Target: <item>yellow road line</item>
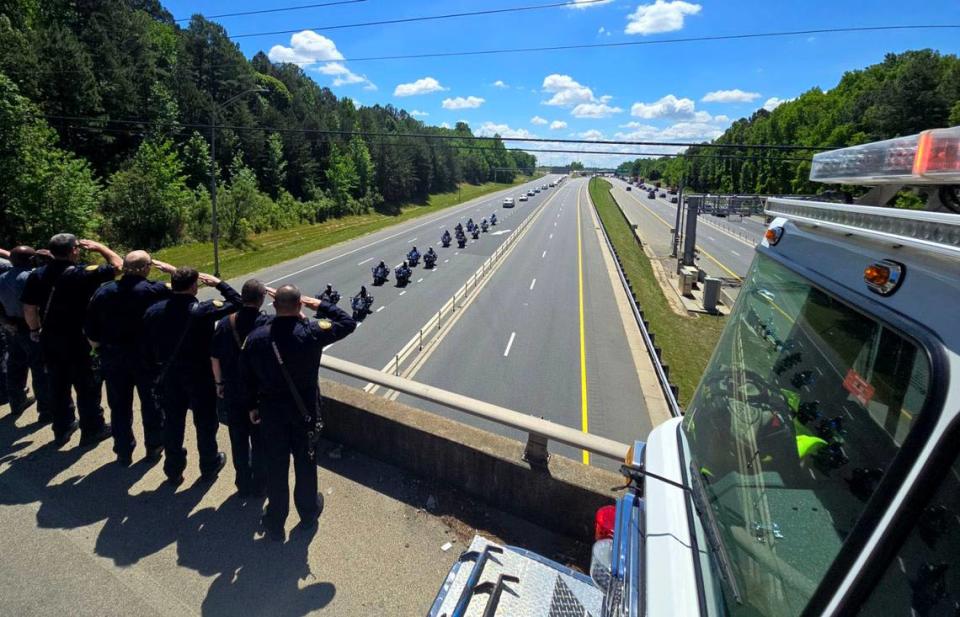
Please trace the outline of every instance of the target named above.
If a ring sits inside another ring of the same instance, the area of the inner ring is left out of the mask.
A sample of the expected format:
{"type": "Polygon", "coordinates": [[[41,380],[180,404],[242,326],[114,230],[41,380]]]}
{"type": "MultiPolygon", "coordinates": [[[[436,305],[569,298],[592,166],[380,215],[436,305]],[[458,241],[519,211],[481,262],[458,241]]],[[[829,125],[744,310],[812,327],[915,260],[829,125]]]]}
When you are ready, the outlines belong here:
{"type": "MultiPolygon", "coordinates": [[[[695,247],[709,259],[738,281],[742,281],[741,277],[710,254],[699,245],[695,247]]],[[[672,229],[674,227],[655,212],[642,203],[639,199],[630,194],[630,197],[668,228],[672,229]]]]}
{"type": "MultiPolygon", "coordinates": [[[[581,212],[581,195],[583,191],[582,185],[577,195],[577,241],[578,265],[579,324],[580,366],[581,388],[581,410],[582,432],[588,434],[588,411],[587,378],[585,343],[585,330],[584,307],[582,249],[581,212]]],[[[582,450],[582,463],[589,465],[590,456],[588,451],[582,450]]]]}

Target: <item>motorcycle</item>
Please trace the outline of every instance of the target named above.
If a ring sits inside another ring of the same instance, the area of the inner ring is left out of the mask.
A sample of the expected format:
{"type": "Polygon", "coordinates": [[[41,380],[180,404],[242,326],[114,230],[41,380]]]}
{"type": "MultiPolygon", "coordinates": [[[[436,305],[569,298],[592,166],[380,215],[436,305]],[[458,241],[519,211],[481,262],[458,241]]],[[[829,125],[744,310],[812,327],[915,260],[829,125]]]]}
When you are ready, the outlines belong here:
{"type": "Polygon", "coordinates": [[[409,282],[411,276],[411,272],[409,268],[404,265],[398,266],[395,270],[396,287],[402,287],[406,286],[409,282]]]}
{"type": "Polygon", "coordinates": [[[476,226],[471,217],[470,220],[469,218],[466,226],[467,230],[468,231],[472,233],[476,226]]]}
{"type": "Polygon", "coordinates": [[[451,237],[448,231],[445,231],[441,238],[442,247],[447,248],[451,245],[451,237]]]}
{"type": "Polygon", "coordinates": [[[496,214],[492,214],[490,220],[490,224],[491,226],[495,226],[497,223],[497,219],[496,214]]]}
{"type": "Polygon", "coordinates": [[[338,304],[341,298],[341,294],[337,291],[333,289],[331,285],[327,285],[323,292],[314,297],[318,299],[335,305],[338,304]]]}
{"type": "Polygon", "coordinates": [[[407,254],[407,262],[410,268],[415,267],[419,264],[419,262],[421,255],[415,248],[407,254]]]}
{"type": "Polygon", "coordinates": [[[474,240],[479,239],[481,231],[479,226],[474,226],[473,230],[472,231],[472,236],[474,240]]]}
{"type": "Polygon", "coordinates": [[[424,261],[426,269],[433,269],[435,265],[437,258],[437,254],[433,252],[429,252],[424,255],[424,261]]]}
{"type": "Polygon", "coordinates": [[[457,237],[458,247],[461,249],[465,248],[465,247],[467,240],[466,235],[462,233],[458,233],[457,237]]]}
{"type": "Polygon", "coordinates": [[[488,232],[489,228],[488,222],[485,218],[481,223],[481,229],[484,233],[488,232]]]}
{"type": "Polygon", "coordinates": [[[359,294],[355,296],[351,300],[351,306],[353,313],[353,319],[357,321],[361,320],[371,313],[370,308],[374,301],[374,297],[368,294],[364,286],[362,286],[359,294]]]}
{"type": "Polygon", "coordinates": [[[388,280],[389,274],[389,270],[385,266],[381,267],[377,266],[379,267],[372,268],[373,278],[373,284],[376,286],[382,285],[388,280]]]}

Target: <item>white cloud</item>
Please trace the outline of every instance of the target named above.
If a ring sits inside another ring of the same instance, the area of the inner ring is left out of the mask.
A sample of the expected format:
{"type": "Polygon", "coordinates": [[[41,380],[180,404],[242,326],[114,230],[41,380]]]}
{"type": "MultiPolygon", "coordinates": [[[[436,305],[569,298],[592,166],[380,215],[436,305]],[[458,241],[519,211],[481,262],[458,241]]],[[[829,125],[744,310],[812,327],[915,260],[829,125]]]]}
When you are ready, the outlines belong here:
{"type": "Polygon", "coordinates": [[[598,36],[611,36],[612,33],[603,26],[600,26],[597,32],[598,36]]]}
{"type": "Polygon", "coordinates": [[[543,90],[554,95],[548,100],[543,103],[547,105],[560,106],[570,106],[582,103],[594,102],[595,98],[591,89],[577,82],[568,75],[554,74],[550,74],[544,80],[542,86],[543,90]]]}
{"type": "Polygon", "coordinates": [[[509,85],[504,82],[505,81],[499,80],[495,80],[497,81],[493,82],[492,86],[503,89],[509,88],[509,85]]]}
{"type": "Polygon", "coordinates": [[[623,111],[623,109],[615,106],[610,106],[603,102],[601,103],[583,103],[576,106],[571,113],[574,117],[581,118],[605,118],[623,111]]]}
{"type": "Polygon", "coordinates": [[[611,3],[615,0],[596,0],[592,1],[588,0],[570,0],[567,4],[567,8],[581,10],[591,8],[602,5],[611,3]]]}
{"type": "Polygon", "coordinates": [[[631,108],[631,115],[637,117],[646,119],[665,118],[685,118],[693,116],[696,113],[695,108],[695,102],[688,98],[678,98],[672,94],[668,94],[657,101],[653,103],[646,103],[638,102],[633,104],[631,108]]]}
{"type": "Polygon", "coordinates": [[[359,75],[352,72],[340,62],[328,62],[315,69],[320,73],[325,75],[334,76],[333,86],[339,86],[363,83],[365,90],[375,90],[378,88],[364,75],[359,75]]]}
{"type": "Polygon", "coordinates": [[[443,87],[434,77],[425,77],[410,83],[406,83],[397,85],[394,91],[394,96],[401,97],[421,95],[448,90],[448,88],[443,87]]]}
{"type": "Polygon", "coordinates": [[[319,62],[339,61],[345,59],[332,40],[311,30],[305,30],[291,35],[290,46],[276,45],[269,50],[268,57],[272,62],[283,63],[291,63],[306,66],[319,62]]]}
{"type": "Polygon", "coordinates": [[[505,124],[498,124],[488,121],[483,123],[477,131],[477,135],[482,136],[488,136],[499,135],[505,138],[521,138],[534,137],[536,135],[524,129],[514,129],[505,124]]]}
{"type": "Polygon", "coordinates": [[[530,120],[531,124],[538,125],[545,125],[549,123],[549,121],[539,116],[535,116],[530,120]]]}
{"type": "Polygon", "coordinates": [[[625,30],[625,34],[639,34],[644,35],[681,30],[686,16],[698,14],[703,9],[701,5],[678,0],[667,1],[657,0],[654,4],[640,4],[635,11],[628,16],[628,22],[625,30]]]}
{"type": "Polygon", "coordinates": [[[441,127],[439,128],[450,129],[451,127],[451,125],[447,122],[442,122],[439,126],[441,127]]]}
{"type": "Polygon", "coordinates": [[[726,115],[717,115],[713,117],[713,122],[719,124],[727,124],[731,122],[731,119],[726,115]]]}
{"type": "Polygon", "coordinates": [[[550,125],[550,130],[559,130],[564,129],[568,126],[566,122],[557,120],[558,121],[553,121],[550,125]]]}
{"type": "Polygon", "coordinates": [[[429,113],[427,112],[422,111],[418,110],[412,110],[409,114],[410,116],[415,117],[425,117],[429,116],[429,113]]]}
{"type": "Polygon", "coordinates": [[[707,93],[700,101],[704,102],[729,103],[738,103],[751,102],[761,97],[761,94],[754,92],[748,92],[738,89],[732,89],[730,90],[720,90],[707,93]]]}
{"type": "Polygon", "coordinates": [[[710,124],[694,122],[679,122],[663,130],[661,133],[662,138],[666,140],[677,139],[675,140],[704,141],[714,139],[720,136],[724,130],[710,124]]]}
{"type": "Polygon", "coordinates": [[[772,111],[784,103],[794,100],[792,99],[781,99],[777,97],[771,97],[764,103],[763,108],[768,111],[772,111]]]}
{"type": "Polygon", "coordinates": [[[591,129],[584,132],[579,133],[578,136],[583,139],[595,141],[597,140],[601,140],[604,138],[604,134],[600,131],[595,129],[591,129]]]}
{"type": "Polygon", "coordinates": [[[484,98],[473,96],[466,97],[445,98],[442,103],[442,107],[449,110],[460,109],[467,109],[478,108],[485,102],[484,98]]]}

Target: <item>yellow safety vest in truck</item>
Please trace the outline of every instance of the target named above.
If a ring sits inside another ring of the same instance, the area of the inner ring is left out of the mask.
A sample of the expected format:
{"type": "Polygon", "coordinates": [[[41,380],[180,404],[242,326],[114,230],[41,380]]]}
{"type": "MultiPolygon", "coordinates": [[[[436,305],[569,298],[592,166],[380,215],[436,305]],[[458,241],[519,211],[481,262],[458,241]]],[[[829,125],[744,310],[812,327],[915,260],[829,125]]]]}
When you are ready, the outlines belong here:
{"type": "Polygon", "coordinates": [[[497,546],[479,537],[450,572],[429,613],[433,616],[492,615],[697,616],[774,617],[804,615],[960,616],[960,382],[952,379],[960,373],[960,131],[959,127],[816,154],[811,169],[811,181],[871,187],[854,205],[795,199],[769,199],[765,212],[772,220],[712,358],[685,415],[664,423],[632,448],[623,470],[631,482],[609,524],[613,537],[596,542],[589,577],[516,547],[497,546]],[[924,196],[925,211],[886,206],[904,188],[924,196]]]}

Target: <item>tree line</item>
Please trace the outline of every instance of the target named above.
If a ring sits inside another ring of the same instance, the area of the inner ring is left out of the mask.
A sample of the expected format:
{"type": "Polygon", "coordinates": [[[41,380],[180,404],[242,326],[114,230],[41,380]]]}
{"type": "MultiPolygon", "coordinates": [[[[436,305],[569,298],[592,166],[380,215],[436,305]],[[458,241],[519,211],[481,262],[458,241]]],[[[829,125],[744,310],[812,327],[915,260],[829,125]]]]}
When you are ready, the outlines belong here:
{"type": "MultiPolygon", "coordinates": [[[[738,120],[713,142],[721,144],[781,144],[831,148],[839,148],[912,134],[931,128],[960,125],[960,59],[930,50],[920,50],[886,55],[884,62],[845,73],[837,86],[829,91],[814,88],[770,111],[759,109],[752,116],[738,120]]],[[[621,165],[618,172],[677,185],[684,181],[687,188],[700,192],[783,194],[817,193],[825,188],[809,181],[811,151],[781,151],[692,147],[687,149],[688,157],[638,159],[621,165]]]]}
{"type": "Polygon", "coordinates": [[[500,139],[474,141],[470,126],[460,122],[452,129],[429,126],[392,106],[358,107],[317,84],[297,65],[272,63],[262,51],[248,61],[223,27],[198,15],[180,27],[157,0],[0,0],[0,143],[0,246],[22,241],[43,244],[52,233],[66,229],[82,235],[96,235],[115,245],[151,249],[210,238],[211,228],[210,185],[215,181],[222,238],[237,245],[248,241],[250,233],[376,210],[393,212],[401,203],[424,202],[430,194],[454,190],[460,182],[514,181],[517,170],[534,170],[537,160],[530,154],[507,150],[500,139]],[[216,109],[215,166],[210,166],[212,113],[216,109]],[[232,97],[250,90],[258,90],[226,104],[232,97]]]}

